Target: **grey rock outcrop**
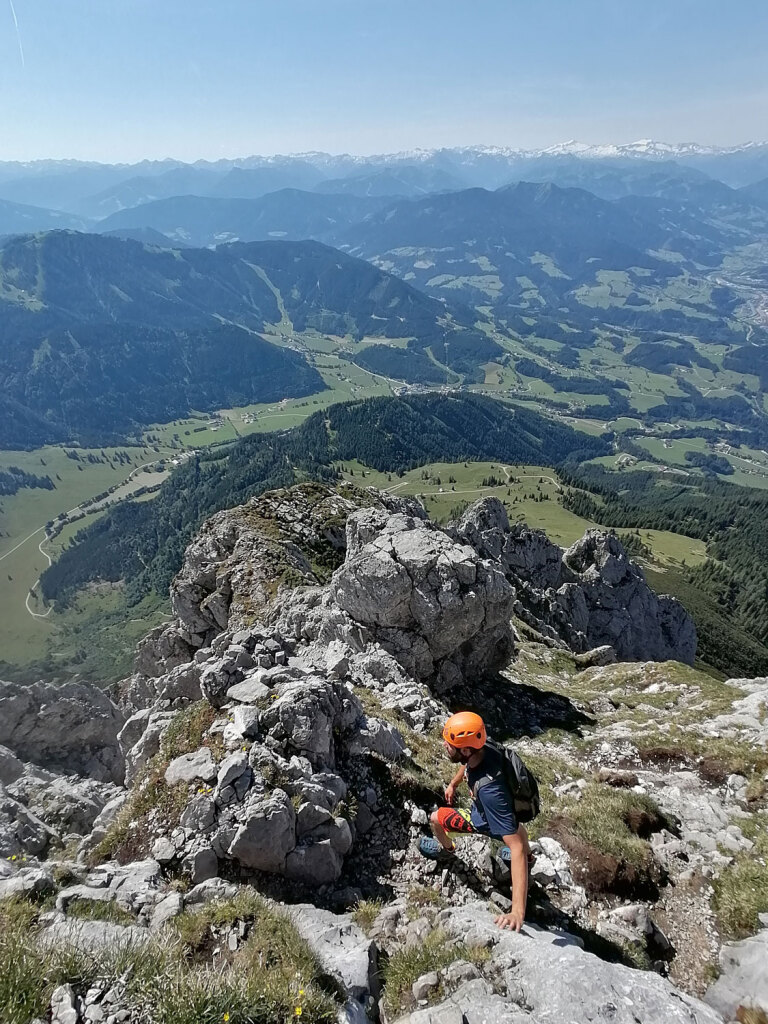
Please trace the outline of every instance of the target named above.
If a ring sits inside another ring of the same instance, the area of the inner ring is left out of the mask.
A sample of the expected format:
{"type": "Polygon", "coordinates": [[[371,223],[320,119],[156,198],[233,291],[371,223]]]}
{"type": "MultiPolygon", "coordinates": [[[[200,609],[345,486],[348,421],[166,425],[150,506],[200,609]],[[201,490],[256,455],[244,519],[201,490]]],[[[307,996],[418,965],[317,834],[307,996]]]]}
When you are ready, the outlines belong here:
{"type": "Polygon", "coordinates": [[[716,716],[709,721],[702,724],[702,728],[705,733],[712,736],[727,736],[736,737],[765,748],[768,744],[768,677],[754,679],[728,679],[725,684],[743,692],[744,696],[735,700],[731,710],[724,714],[716,716]]]}
{"type": "MultiPolygon", "coordinates": [[[[315,562],[312,545],[321,540],[321,516],[305,488],[293,510],[289,491],[214,518],[193,547],[178,585],[180,619],[149,639],[123,692],[130,715],[119,733],[130,782],[139,788],[141,766],[161,751],[146,802],[132,800],[120,820],[115,861],[89,871],[85,857],[59,868],[73,874],[45,922],[50,935],[66,938],[82,926],[88,944],[146,941],[182,911],[216,899],[231,899],[246,886],[268,891],[276,907],[301,898],[339,909],[388,891],[396,898],[378,913],[370,933],[389,955],[442,929],[456,946],[454,962],[410,980],[402,995],[407,1024],[569,1024],[578,1019],[623,1024],[721,1024],[719,1015],[652,972],[636,971],[592,957],[568,928],[599,935],[663,960],[686,991],[700,991],[703,960],[718,950],[706,881],[751,843],[737,823],[757,789],[754,772],[727,775],[713,785],[692,769],[650,771],[637,741],[644,719],[620,715],[625,704],[655,726],[675,706],[688,713],[705,700],[678,665],[611,665],[615,657],[632,659],[646,634],[652,651],[664,653],[665,609],[611,537],[594,534],[564,553],[535,530],[509,525],[499,503],[481,502],[447,531],[392,498],[326,500],[330,534],[315,562]],[[419,857],[417,844],[438,786],[439,723],[449,713],[443,697],[459,679],[467,689],[452,692],[452,704],[475,702],[495,731],[514,723],[524,757],[548,758],[547,730],[605,719],[605,728],[587,753],[566,736],[552,759],[555,779],[546,778],[564,818],[599,785],[621,787],[630,807],[625,825],[639,838],[651,829],[643,855],[658,891],[627,906],[611,889],[598,889],[600,902],[586,897],[581,848],[567,830],[538,838],[531,878],[530,916],[553,931],[527,924],[522,935],[500,932],[480,895],[509,910],[509,872],[482,837],[463,837],[457,862],[445,867],[419,857]],[[77,923],[67,913],[84,900],[115,903],[137,920],[136,930],[77,923]],[[511,615],[546,634],[547,645],[519,642],[519,665],[488,681],[473,676],[504,661],[512,648],[511,615]],[[193,708],[194,730],[166,728],[201,695],[214,708],[193,708]],[[681,937],[695,916],[698,964],[694,971],[681,937]],[[489,961],[471,965],[464,942],[488,949],[489,961]],[[184,745],[202,722],[198,749],[177,758],[184,745]],[[152,858],[123,866],[117,861],[150,853],[152,858]],[[667,816],[656,820],[652,800],[667,816]]],[[[347,1001],[338,1019],[361,1024],[376,1009],[375,947],[349,917],[294,904],[288,912],[347,1001]]],[[[735,708],[713,720],[713,730],[760,744],[764,719],[764,684],[732,680],[735,708]]],[[[0,748],[0,774],[13,816],[42,808],[23,759],[0,748]]],[[[51,876],[0,862],[0,891],[45,886],[51,876]]],[[[105,804],[80,852],[93,851],[126,800],[124,794],[105,804]]],[[[245,920],[212,937],[234,955],[253,924],[245,920]]],[[[99,782],[99,800],[81,780],[73,784],[89,817],[114,788],[99,782]]],[[[757,985],[737,970],[728,1000],[739,986],[758,998],[757,985]]],[[[64,800],[60,827],[77,819],[64,800]]],[[[751,971],[752,953],[733,958],[751,971]]],[[[729,706],[718,690],[717,713],[729,706]]],[[[80,1017],[88,998],[77,992],[80,1017]]]]}
{"type": "Polygon", "coordinates": [[[546,534],[519,523],[510,525],[505,506],[497,498],[482,498],[471,505],[457,522],[447,528],[450,534],[475,548],[483,557],[497,560],[509,574],[522,580],[533,581],[541,589],[555,586],[559,583],[562,571],[562,549],[550,541],[546,534]]]}
{"type": "Polygon", "coordinates": [[[321,551],[331,564],[342,560],[346,542],[345,523],[347,515],[362,503],[371,504],[375,500],[367,496],[344,497],[331,488],[308,483],[287,491],[276,491],[257,497],[239,508],[220,513],[207,520],[185,554],[184,563],[171,588],[172,607],[178,623],[177,636],[192,648],[199,648],[229,626],[234,629],[253,620],[271,602],[280,581],[287,577],[310,584],[323,583],[311,565],[321,551]]]}
{"type": "Polygon", "coordinates": [[[8,787],[9,794],[23,803],[25,807],[63,837],[69,834],[84,835],[91,830],[96,819],[107,804],[121,792],[118,786],[72,775],[59,775],[29,764],[25,769],[24,774],[8,787]]]}
{"type": "Polygon", "coordinates": [[[647,585],[644,574],[628,557],[617,537],[591,529],[563,554],[564,567],[577,577],[574,583],[564,582],[558,590],[558,602],[575,628],[585,635],[589,648],[606,644],[613,646],[620,660],[676,660],[693,664],[696,648],[696,633],[693,621],[678,600],[667,596],[657,596],[647,585]],[[586,605],[586,616],[582,615],[582,600],[573,589],[575,584],[586,605]]]}
{"type": "Polygon", "coordinates": [[[323,968],[340,985],[348,1000],[358,1006],[349,1008],[349,1013],[361,1009],[364,1015],[378,996],[377,947],[354,922],[351,915],[336,915],[311,905],[303,904],[289,908],[288,915],[300,934],[308,942],[323,968]]]}
{"type": "MultiPolygon", "coordinates": [[[[531,1022],[545,1020],[550,1024],[571,1024],[575,1020],[608,1020],[618,1024],[722,1024],[722,1018],[709,1006],[684,994],[656,973],[637,971],[620,965],[606,962],[583,950],[572,936],[544,931],[533,925],[526,925],[522,934],[500,932],[484,904],[471,904],[438,913],[438,923],[458,940],[491,947],[491,965],[503,977],[507,993],[504,1002],[509,1017],[504,1017],[498,999],[476,982],[470,982],[477,994],[468,1020],[531,1022]],[[490,1005],[484,1017],[484,1001],[490,1005]]],[[[413,1015],[403,1021],[444,1021],[437,1006],[424,1018],[413,1015]]]]}
{"type": "Polygon", "coordinates": [[[170,762],[165,773],[165,782],[169,787],[181,783],[191,783],[198,779],[207,782],[211,782],[216,778],[217,770],[210,749],[204,746],[193,753],[181,755],[170,762]]]}
{"type": "Polygon", "coordinates": [[[166,674],[179,665],[192,661],[195,648],[184,640],[175,624],[168,626],[160,626],[153,630],[138,643],[135,661],[135,672],[147,677],[156,677],[166,674]]]}
{"type": "MultiPolygon", "coordinates": [[[[496,564],[479,557],[473,548],[453,542],[446,534],[413,517],[395,513],[379,524],[377,532],[361,546],[360,519],[367,517],[365,512],[349,516],[350,555],[330,581],[329,592],[334,604],[362,626],[412,674],[424,680],[434,678],[438,687],[449,686],[461,674],[487,671],[510,657],[513,647],[509,622],[515,593],[496,564]]],[[[362,536],[371,536],[367,526],[362,536]]]]}
{"type": "Polygon", "coordinates": [[[129,947],[140,947],[149,941],[150,933],[148,929],[135,926],[123,926],[104,921],[96,921],[68,919],[62,915],[58,915],[44,931],[41,938],[42,943],[52,946],[72,947],[87,953],[98,953],[107,949],[114,952],[129,947]]]}
{"type": "Polygon", "coordinates": [[[38,898],[50,895],[55,889],[55,883],[48,869],[39,867],[26,867],[22,865],[21,868],[12,867],[9,875],[0,879],[0,901],[16,897],[29,897],[38,898]]]}
{"type": "Polygon", "coordinates": [[[125,758],[125,785],[131,785],[136,779],[144,765],[159,752],[163,735],[175,716],[175,712],[167,710],[157,710],[146,708],[137,712],[129,718],[119,735],[118,739],[125,758]]]}
{"type": "Polygon", "coordinates": [[[768,914],[760,915],[764,926],[757,934],[739,942],[727,944],[722,949],[720,955],[720,974],[705,996],[705,1000],[729,1020],[734,1017],[739,1007],[763,1011],[768,1015],[768,972],[765,967],[768,962],[768,914]]]}
{"type": "Polygon", "coordinates": [[[4,746],[0,746],[0,785],[8,785],[23,775],[25,769],[24,764],[11,750],[4,746]]]}
{"type": "Polygon", "coordinates": [[[481,979],[476,979],[463,984],[447,999],[435,1006],[416,1011],[398,1019],[394,1024],[534,1024],[535,1019],[527,1013],[512,1006],[502,997],[494,993],[491,984],[481,979]]]}
{"type": "Polygon", "coordinates": [[[0,785],[0,858],[5,859],[15,858],[25,855],[39,856],[46,852],[51,846],[60,840],[58,834],[22,803],[11,796],[4,788],[0,785]]]}
{"type": "Polygon", "coordinates": [[[540,532],[519,524],[510,526],[505,508],[497,498],[484,498],[472,505],[448,531],[457,539],[472,545],[483,557],[497,560],[518,592],[517,615],[546,635],[560,640],[578,654],[604,645],[613,648],[619,660],[678,660],[692,665],[696,649],[696,632],[692,619],[676,599],[655,594],[648,585],[641,569],[629,559],[616,535],[593,529],[564,552],[540,532]]]}
{"type": "Polygon", "coordinates": [[[248,802],[245,812],[245,819],[238,829],[228,849],[228,855],[248,868],[269,872],[284,872],[287,856],[296,845],[295,830],[295,812],[287,793],[278,789],[266,798],[255,797],[248,802]]]}
{"type": "Polygon", "coordinates": [[[28,686],[0,681],[0,743],[8,747],[20,758],[54,770],[72,772],[106,782],[123,783],[124,760],[116,737],[124,724],[123,714],[105,692],[96,687],[80,683],[57,684],[38,682],[28,686]]]}

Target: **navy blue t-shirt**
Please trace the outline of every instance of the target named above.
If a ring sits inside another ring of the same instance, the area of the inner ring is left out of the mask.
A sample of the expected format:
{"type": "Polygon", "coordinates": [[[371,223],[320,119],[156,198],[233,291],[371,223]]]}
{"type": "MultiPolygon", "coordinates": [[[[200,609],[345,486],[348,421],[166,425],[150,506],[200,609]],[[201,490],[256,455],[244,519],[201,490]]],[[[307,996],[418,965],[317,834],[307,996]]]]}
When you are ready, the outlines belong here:
{"type": "Polygon", "coordinates": [[[466,775],[470,791],[474,791],[474,784],[486,775],[499,776],[480,788],[471,808],[471,824],[476,831],[497,838],[517,833],[518,825],[515,813],[513,796],[504,777],[502,767],[502,754],[485,746],[483,759],[475,769],[467,766],[466,775]]]}

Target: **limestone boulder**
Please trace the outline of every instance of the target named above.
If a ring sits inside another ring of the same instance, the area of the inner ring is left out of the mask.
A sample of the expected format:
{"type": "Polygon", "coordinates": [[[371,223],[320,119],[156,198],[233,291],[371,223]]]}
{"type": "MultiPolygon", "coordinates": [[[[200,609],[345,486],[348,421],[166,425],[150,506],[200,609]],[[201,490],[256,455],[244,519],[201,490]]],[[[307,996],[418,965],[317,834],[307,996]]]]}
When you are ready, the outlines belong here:
{"type": "Polygon", "coordinates": [[[126,776],[126,785],[133,784],[146,763],[159,752],[163,735],[176,715],[175,711],[146,709],[137,713],[129,719],[119,736],[121,747],[125,752],[126,776]],[[136,735],[135,742],[131,742],[136,735]]]}
{"type": "MultiPolygon", "coordinates": [[[[582,591],[588,610],[587,622],[581,624],[589,647],[612,646],[620,660],[676,660],[693,664],[696,648],[696,631],[693,621],[678,600],[665,596],[657,596],[648,585],[641,569],[629,559],[621,543],[614,535],[591,529],[564,553],[563,564],[575,579],[566,582],[575,582],[582,591]]],[[[567,615],[572,603],[569,592],[562,596],[562,606],[567,615]]]]}
{"type": "Polygon", "coordinates": [[[51,846],[61,842],[57,832],[0,786],[0,859],[16,859],[26,855],[38,856],[44,854],[51,846]]]}
{"type": "Polygon", "coordinates": [[[312,889],[335,882],[340,877],[343,866],[343,856],[333,845],[331,839],[325,839],[306,845],[299,845],[288,854],[284,869],[286,877],[312,889]]]}
{"type": "Polygon", "coordinates": [[[302,675],[280,687],[279,695],[260,714],[260,727],[276,739],[284,743],[288,751],[307,757],[313,765],[331,767],[335,764],[334,732],[348,728],[362,717],[362,709],[357,700],[340,684],[326,681],[322,677],[313,675],[308,677],[302,675]]]}
{"type": "MultiPolygon", "coordinates": [[[[460,544],[422,520],[399,513],[388,517],[376,534],[357,550],[333,576],[329,588],[331,600],[356,623],[368,628],[382,645],[415,674],[439,675],[447,662],[454,671],[482,671],[496,666],[511,653],[512,640],[509,622],[515,593],[497,564],[480,558],[472,546],[460,544]]],[[[366,513],[355,513],[350,519],[353,525],[366,513]]],[[[372,534],[368,515],[363,536],[372,534]]],[[[447,663],[445,677],[451,679],[447,663]]]]}
{"type": "Polygon", "coordinates": [[[720,974],[705,996],[706,1001],[729,1020],[734,1018],[739,1007],[743,1007],[768,1014],[768,972],[765,967],[768,962],[768,914],[762,914],[763,927],[757,934],[741,941],[724,945],[720,953],[720,974]]]}
{"type": "Polygon", "coordinates": [[[104,921],[69,919],[59,913],[55,918],[44,930],[41,936],[41,944],[45,946],[67,946],[86,953],[100,953],[106,950],[114,952],[131,947],[140,947],[150,940],[149,928],[134,926],[123,926],[104,921]]]}
{"type": "Polygon", "coordinates": [[[138,644],[134,666],[137,673],[152,678],[164,675],[177,666],[190,662],[196,649],[181,636],[175,624],[160,626],[153,630],[138,644]]]}
{"type": "Polygon", "coordinates": [[[102,781],[121,784],[124,776],[124,760],[117,737],[124,724],[124,715],[104,691],[88,684],[72,682],[63,684],[39,682],[27,685],[0,681],[0,743],[12,750],[17,757],[54,770],[72,772],[102,781]]]}
{"type": "Polygon", "coordinates": [[[217,775],[217,769],[210,748],[202,747],[192,753],[181,755],[173,759],[168,766],[165,773],[165,782],[169,787],[181,783],[190,783],[200,780],[207,783],[213,782],[217,775]]]}
{"type": "Polygon", "coordinates": [[[244,820],[237,830],[228,848],[228,855],[248,868],[273,873],[281,873],[285,871],[286,858],[296,845],[295,828],[295,811],[290,799],[283,790],[275,789],[268,797],[255,795],[246,808],[244,820]]]}
{"type": "MultiPolygon", "coordinates": [[[[710,1007],[684,993],[658,974],[636,970],[604,961],[584,950],[573,936],[541,929],[527,923],[520,934],[499,930],[485,904],[476,903],[440,912],[436,922],[457,940],[489,946],[491,950],[490,970],[499,972],[506,989],[503,1006],[476,982],[469,982],[477,996],[465,1021],[545,1020],[550,1024],[571,1024],[575,1020],[609,1021],[619,1024],[722,1024],[722,1016],[710,1007]]],[[[449,1018],[438,1015],[422,1020],[438,1022],[449,1018]]]]}
{"type": "Polygon", "coordinates": [[[6,786],[12,783],[24,774],[25,768],[23,761],[14,754],[11,750],[4,746],[0,746],[0,785],[6,786]]]}
{"type": "Polygon", "coordinates": [[[354,922],[350,914],[338,915],[308,904],[300,904],[287,909],[288,915],[303,938],[308,942],[326,973],[335,979],[349,1000],[357,1004],[365,1012],[379,995],[377,947],[354,922]]]}
{"type": "Polygon", "coordinates": [[[29,898],[38,898],[47,896],[54,892],[56,887],[52,876],[46,867],[22,867],[17,870],[14,866],[9,875],[0,879],[0,900],[22,897],[29,898]]]}
{"type": "Polygon", "coordinates": [[[59,775],[30,765],[22,775],[7,789],[10,794],[24,804],[27,809],[62,836],[69,834],[86,835],[105,806],[121,792],[117,786],[73,775],[59,775]]]}
{"type": "Polygon", "coordinates": [[[398,761],[404,754],[406,745],[400,732],[397,728],[389,723],[370,716],[366,716],[356,730],[354,738],[348,749],[352,754],[366,751],[373,753],[387,761],[398,761]]]}

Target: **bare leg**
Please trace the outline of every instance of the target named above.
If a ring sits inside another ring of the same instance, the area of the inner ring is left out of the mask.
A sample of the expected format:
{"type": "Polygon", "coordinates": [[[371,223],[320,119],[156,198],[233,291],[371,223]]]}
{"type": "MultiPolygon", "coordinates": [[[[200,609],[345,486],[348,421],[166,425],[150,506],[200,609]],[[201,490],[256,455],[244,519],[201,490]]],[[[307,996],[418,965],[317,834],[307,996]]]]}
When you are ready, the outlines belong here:
{"type": "Polygon", "coordinates": [[[455,848],[453,842],[440,824],[438,818],[438,812],[434,812],[430,817],[430,824],[432,832],[435,837],[445,850],[452,852],[455,848]]]}
{"type": "Polygon", "coordinates": [[[524,848],[524,852],[527,860],[531,853],[527,831],[524,825],[519,824],[518,829],[518,835],[520,835],[522,839],[524,848]]]}

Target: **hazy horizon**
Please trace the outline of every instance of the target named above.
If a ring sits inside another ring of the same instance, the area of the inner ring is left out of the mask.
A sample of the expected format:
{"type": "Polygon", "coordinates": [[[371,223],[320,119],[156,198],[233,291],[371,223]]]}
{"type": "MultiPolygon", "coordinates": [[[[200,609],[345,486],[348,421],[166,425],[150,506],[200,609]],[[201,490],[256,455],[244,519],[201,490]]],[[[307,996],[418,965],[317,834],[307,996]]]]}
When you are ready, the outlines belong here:
{"type": "Polygon", "coordinates": [[[504,0],[487,0],[480,13],[458,0],[362,4],[357,0],[285,0],[281,3],[225,0],[221,3],[133,0],[107,7],[96,0],[70,0],[66,5],[40,6],[28,0],[11,0],[0,8],[0,160],[73,159],[108,163],[166,159],[183,161],[237,159],[247,154],[345,153],[362,155],[483,145],[539,150],[572,138],[600,145],[646,138],[726,147],[764,137],[768,99],[763,48],[768,26],[768,8],[752,0],[725,9],[713,0],[648,0],[617,5],[609,0],[555,0],[536,10],[504,0]]]}

